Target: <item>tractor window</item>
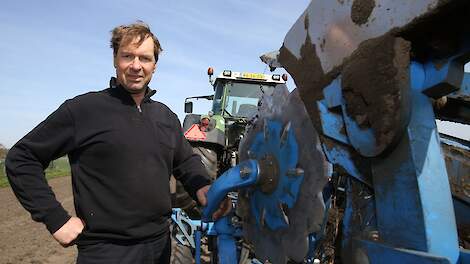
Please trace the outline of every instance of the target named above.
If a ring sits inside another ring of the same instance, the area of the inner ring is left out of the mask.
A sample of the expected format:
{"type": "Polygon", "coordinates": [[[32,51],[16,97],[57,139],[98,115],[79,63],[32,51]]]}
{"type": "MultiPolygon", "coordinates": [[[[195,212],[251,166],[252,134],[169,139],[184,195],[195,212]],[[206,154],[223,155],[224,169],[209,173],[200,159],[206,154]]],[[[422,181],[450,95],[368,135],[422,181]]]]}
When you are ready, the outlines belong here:
{"type": "Polygon", "coordinates": [[[213,103],[213,108],[212,110],[214,114],[223,114],[221,113],[222,107],[222,99],[224,88],[224,84],[223,82],[219,82],[215,88],[215,93],[213,103]]]}
{"type": "Polygon", "coordinates": [[[226,110],[231,116],[238,117],[250,117],[254,115],[257,111],[258,102],[263,94],[272,95],[274,89],[274,85],[264,85],[257,83],[236,82],[232,82],[227,85],[228,90],[227,97],[226,110]]]}

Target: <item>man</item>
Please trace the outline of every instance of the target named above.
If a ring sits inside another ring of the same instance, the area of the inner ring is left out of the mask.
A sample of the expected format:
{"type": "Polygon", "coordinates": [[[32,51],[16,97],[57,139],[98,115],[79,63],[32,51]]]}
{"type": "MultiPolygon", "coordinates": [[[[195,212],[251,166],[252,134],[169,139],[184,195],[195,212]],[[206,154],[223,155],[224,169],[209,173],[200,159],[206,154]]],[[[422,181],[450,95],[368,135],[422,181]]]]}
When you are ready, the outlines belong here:
{"type": "MultiPolygon", "coordinates": [[[[52,114],[17,143],[10,151],[6,160],[7,174],[13,189],[20,202],[31,214],[33,219],[44,223],[51,234],[63,246],[78,244],[78,263],[169,263],[170,252],[168,220],[171,213],[169,186],[169,177],[171,172],[180,180],[191,195],[204,206],[210,182],[199,157],[192,153],[192,149],[183,136],[177,116],[163,104],[149,99],[156,92],[147,87],[156,68],[161,48],[159,41],[145,24],[140,22],[130,25],[117,27],[112,32],[111,46],[113,50],[116,78],[112,78],[110,88],[97,92],[91,92],[66,101],[52,114]],[[74,201],[77,217],[71,217],[56,199],[44,176],[44,170],[51,161],[67,153],[71,166],[74,201]]],[[[223,206],[213,217],[218,217],[229,209],[223,206]]]]}

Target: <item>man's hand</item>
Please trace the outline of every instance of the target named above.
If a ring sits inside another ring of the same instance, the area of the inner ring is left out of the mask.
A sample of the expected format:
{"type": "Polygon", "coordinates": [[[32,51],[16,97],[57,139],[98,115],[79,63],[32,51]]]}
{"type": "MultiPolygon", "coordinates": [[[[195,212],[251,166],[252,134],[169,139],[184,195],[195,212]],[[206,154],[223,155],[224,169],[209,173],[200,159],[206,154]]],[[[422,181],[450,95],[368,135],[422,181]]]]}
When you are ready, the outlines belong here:
{"type": "MultiPolygon", "coordinates": [[[[212,216],[213,220],[216,220],[221,217],[224,216],[230,212],[232,208],[232,204],[230,199],[228,197],[223,201],[222,201],[220,205],[218,211],[214,212],[212,216]]],[[[210,187],[210,185],[206,185],[198,190],[196,193],[196,195],[201,205],[206,206],[207,202],[207,193],[210,187]]]]}
{"type": "Polygon", "coordinates": [[[63,247],[67,247],[68,246],[77,238],[79,234],[81,234],[84,228],[84,222],[79,218],[75,217],[71,217],[62,227],[53,234],[54,239],[60,243],[63,247]]]}

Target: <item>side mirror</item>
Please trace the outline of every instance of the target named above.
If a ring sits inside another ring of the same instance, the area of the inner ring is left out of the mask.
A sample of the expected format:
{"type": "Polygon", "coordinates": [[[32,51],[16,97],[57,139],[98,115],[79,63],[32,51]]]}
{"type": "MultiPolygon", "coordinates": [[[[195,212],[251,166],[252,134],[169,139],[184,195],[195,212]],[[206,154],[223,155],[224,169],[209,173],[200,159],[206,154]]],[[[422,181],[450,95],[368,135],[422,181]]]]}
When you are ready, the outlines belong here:
{"type": "Polygon", "coordinates": [[[185,113],[192,113],[193,111],[193,103],[191,102],[185,102],[185,104],[184,109],[185,113]]]}

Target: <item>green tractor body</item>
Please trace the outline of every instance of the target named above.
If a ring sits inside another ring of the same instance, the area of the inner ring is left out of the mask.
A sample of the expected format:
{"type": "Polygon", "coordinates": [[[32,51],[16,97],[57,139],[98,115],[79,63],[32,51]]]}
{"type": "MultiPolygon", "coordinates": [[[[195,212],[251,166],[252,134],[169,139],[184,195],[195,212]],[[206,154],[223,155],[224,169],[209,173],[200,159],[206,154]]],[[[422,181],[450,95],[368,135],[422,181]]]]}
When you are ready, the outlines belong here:
{"type": "Polygon", "coordinates": [[[189,113],[185,118],[183,124],[183,128],[186,137],[193,147],[204,147],[216,151],[218,158],[218,169],[224,171],[238,162],[238,146],[244,132],[247,122],[256,115],[260,98],[264,95],[271,95],[277,85],[286,84],[279,74],[270,75],[257,73],[235,72],[225,70],[212,83],[214,90],[214,95],[191,97],[185,99],[185,112],[189,113]],[[203,99],[212,100],[212,108],[208,113],[203,115],[197,114],[191,114],[192,110],[192,99],[203,99]]]}

